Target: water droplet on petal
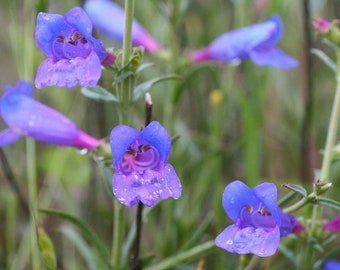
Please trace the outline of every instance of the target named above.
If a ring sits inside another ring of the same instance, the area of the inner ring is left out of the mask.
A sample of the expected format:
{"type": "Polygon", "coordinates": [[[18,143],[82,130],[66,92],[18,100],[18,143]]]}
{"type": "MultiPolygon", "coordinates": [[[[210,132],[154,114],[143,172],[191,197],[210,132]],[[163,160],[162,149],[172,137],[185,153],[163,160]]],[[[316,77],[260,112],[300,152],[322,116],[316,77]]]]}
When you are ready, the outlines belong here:
{"type": "Polygon", "coordinates": [[[228,239],[226,243],[229,245],[232,245],[233,243],[233,242],[230,238],[229,241],[228,239]]]}

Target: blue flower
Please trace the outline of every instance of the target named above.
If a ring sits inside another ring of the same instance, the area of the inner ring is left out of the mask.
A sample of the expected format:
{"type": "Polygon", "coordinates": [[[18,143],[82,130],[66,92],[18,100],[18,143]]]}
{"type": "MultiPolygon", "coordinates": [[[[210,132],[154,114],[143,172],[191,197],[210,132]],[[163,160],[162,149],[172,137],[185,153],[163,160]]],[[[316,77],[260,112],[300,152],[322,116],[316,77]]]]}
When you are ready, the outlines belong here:
{"type": "Polygon", "coordinates": [[[170,197],[177,199],[181,196],[182,187],[179,179],[173,167],[167,163],[171,148],[171,139],[166,129],[157,122],[153,121],[140,132],[130,127],[122,125],[117,126],[111,131],[110,141],[112,153],[114,160],[113,166],[116,170],[113,179],[113,193],[120,202],[126,206],[131,207],[140,201],[147,206],[153,206],[158,199],[167,199],[170,197]]]}
{"type": "Polygon", "coordinates": [[[92,24],[84,10],[78,7],[74,7],[63,16],[58,14],[39,13],[37,19],[36,31],[35,35],[37,44],[42,51],[48,58],[41,63],[37,72],[35,82],[36,88],[42,88],[47,85],[65,86],[70,89],[74,87],[78,83],[83,86],[96,85],[101,75],[101,63],[105,61],[106,65],[107,59],[114,61],[111,55],[107,53],[102,42],[92,37],[92,24]]]}
{"type": "MultiPolygon", "coordinates": [[[[124,32],[125,12],[120,6],[115,3],[111,1],[105,0],[89,0],[85,2],[84,8],[91,20],[93,24],[98,30],[100,32],[118,43],[122,44],[123,40],[124,32]]],[[[143,46],[147,52],[153,53],[157,51],[161,48],[161,45],[151,37],[149,33],[140,25],[138,21],[133,20],[132,33],[132,42],[133,46],[143,46]]]]}
{"type": "Polygon", "coordinates": [[[328,260],[324,263],[323,268],[323,270],[339,270],[340,268],[340,262],[336,260],[328,260]]]}
{"type": "Polygon", "coordinates": [[[282,23],[278,15],[273,15],[270,19],[264,22],[225,33],[214,40],[208,47],[191,53],[190,57],[193,62],[208,61],[216,61],[221,63],[225,63],[242,60],[249,58],[257,65],[260,66],[267,65],[287,69],[295,67],[298,65],[298,61],[287,55],[281,50],[276,45],[282,34],[282,23]]]}
{"type": "Polygon", "coordinates": [[[70,146],[78,148],[85,148],[93,150],[103,142],[90,136],[79,129],[70,119],[49,107],[32,99],[32,86],[28,82],[20,81],[15,87],[7,86],[5,92],[0,101],[0,112],[2,117],[10,128],[0,132],[0,148],[16,141],[22,136],[28,136],[40,141],[61,146],[70,146]]]}
{"type": "Polygon", "coordinates": [[[277,196],[277,190],[275,185],[271,183],[263,183],[257,186],[252,190],[242,182],[237,180],[231,183],[225,188],[222,201],[224,209],[228,215],[235,223],[226,228],[216,239],[216,245],[232,253],[245,254],[251,253],[263,257],[273,255],[276,251],[280,241],[280,237],[284,236],[291,232],[296,224],[296,220],[294,217],[284,213],[276,204],[277,196]]]}

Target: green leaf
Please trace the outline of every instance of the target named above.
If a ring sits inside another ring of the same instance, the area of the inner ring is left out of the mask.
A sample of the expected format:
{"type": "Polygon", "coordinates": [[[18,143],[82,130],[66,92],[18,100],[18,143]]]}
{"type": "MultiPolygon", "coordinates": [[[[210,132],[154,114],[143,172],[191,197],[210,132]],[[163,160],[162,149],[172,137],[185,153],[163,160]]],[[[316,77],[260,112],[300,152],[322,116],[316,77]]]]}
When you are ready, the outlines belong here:
{"type": "Polygon", "coordinates": [[[89,86],[81,88],[81,92],[82,94],[87,97],[98,101],[113,102],[119,102],[118,98],[104,88],[100,86],[89,86]]]}
{"type": "Polygon", "coordinates": [[[166,80],[176,79],[180,79],[180,80],[184,79],[180,76],[175,74],[171,74],[173,75],[169,75],[158,77],[142,83],[135,87],[133,95],[133,101],[135,101],[142,97],[149,91],[151,87],[159,82],[166,80]]]}
{"type": "Polygon", "coordinates": [[[136,71],[136,73],[141,73],[142,70],[143,72],[143,70],[148,68],[152,66],[155,66],[155,63],[144,63],[138,67],[136,71]]]}
{"type": "Polygon", "coordinates": [[[302,186],[293,184],[282,184],[282,186],[295,192],[298,193],[304,197],[307,197],[307,192],[302,186]]]}
{"type": "Polygon", "coordinates": [[[85,223],[81,220],[74,216],[70,214],[56,210],[50,209],[39,209],[39,212],[43,213],[60,218],[66,220],[70,222],[83,232],[89,240],[91,244],[93,244],[101,258],[101,261],[105,263],[109,270],[111,267],[109,260],[109,256],[108,252],[104,247],[104,243],[100,241],[98,237],[90,227],[85,223]]]}
{"type": "Polygon", "coordinates": [[[113,84],[118,84],[125,80],[128,77],[133,75],[134,73],[131,71],[126,71],[128,72],[123,72],[114,80],[113,84]]]}
{"type": "Polygon", "coordinates": [[[327,206],[333,208],[337,210],[340,210],[340,202],[336,201],[335,200],[324,197],[317,197],[317,201],[316,199],[315,204],[321,205],[323,206],[327,206]]]}
{"type": "Polygon", "coordinates": [[[76,232],[72,227],[66,225],[62,225],[59,230],[59,231],[63,234],[70,240],[74,243],[82,257],[87,262],[88,268],[86,269],[95,270],[99,269],[94,257],[94,255],[87,243],[84,240],[81,235],[76,232]]]}
{"type": "Polygon", "coordinates": [[[329,67],[336,73],[337,73],[337,66],[323,51],[316,49],[311,49],[311,53],[315,55],[329,67]]]}
{"type": "Polygon", "coordinates": [[[46,263],[47,269],[52,270],[58,269],[57,268],[57,266],[55,253],[54,246],[50,238],[42,227],[38,227],[37,231],[38,233],[38,241],[40,250],[43,258],[46,263]]]}

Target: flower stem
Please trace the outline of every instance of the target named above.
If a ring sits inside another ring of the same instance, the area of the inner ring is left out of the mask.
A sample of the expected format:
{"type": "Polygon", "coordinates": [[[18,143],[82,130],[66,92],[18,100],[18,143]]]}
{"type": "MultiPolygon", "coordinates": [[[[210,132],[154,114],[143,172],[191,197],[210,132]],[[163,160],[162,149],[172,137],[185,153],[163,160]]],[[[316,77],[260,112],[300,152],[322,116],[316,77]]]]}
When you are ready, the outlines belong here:
{"type": "Polygon", "coordinates": [[[27,160],[26,159],[27,167],[28,189],[30,208],[30,241],[31,257],[31,261],[32,269],[36,270],[40,270],[40,265],[39,252],[37,230],[36,231],[37,213],[38,204],[37,195],[37,184],[36,179],[37,181],[36,168],[36,159],[35,140],[28,138],[26,138],[26,142],[27,160]]]}
{"type": "MultiPolygon", "coordinates": [[[[124,235],[124,213],[125,207],[116,200],[114,203],[114,233],[112,253],[113,264],[116,270],[121,268],[122,255],[122,251],[124,235]]],[[[130,59],[131,55],[132,47],[132,28],[134,9],[134,0],[125,0],[125,23],[123,45],[123,61],[122,66],[125,67],[128,63],[130,59]]],[[[129,120],[129,110],[132,94],[132,85],[130,77],[123,81],[121,86],[122,88],[120,93],[121,95],[121,101],[119,115],[119,120],[120,124],[128,124],[129,120]]]]}
{"type": "Polygon", "coordinates": [[[180,263],[186,261],[199,255],[215,247],[215,243],[213,239],[202,244],[192,248],[188,250],[172,256],[152,266],[145,268],[145,270],[159,270],[168,269],[175,266],[180,263]]]}
{"type": "Polygon", "coordinates": [[[323,163],[322,163],[320,179],[324,181],[329,181],[329,174],[332,161],[333,157],[333,149],[336,141],[336,137],[338,128],[338,124],[340,116],[340,50],[338,49],[336,53],[338,70],[336,78],[336,83],[337,83],[335,96],[332,110],[330,120],[327,136],[325,149],[324,154],[323,163]]]}

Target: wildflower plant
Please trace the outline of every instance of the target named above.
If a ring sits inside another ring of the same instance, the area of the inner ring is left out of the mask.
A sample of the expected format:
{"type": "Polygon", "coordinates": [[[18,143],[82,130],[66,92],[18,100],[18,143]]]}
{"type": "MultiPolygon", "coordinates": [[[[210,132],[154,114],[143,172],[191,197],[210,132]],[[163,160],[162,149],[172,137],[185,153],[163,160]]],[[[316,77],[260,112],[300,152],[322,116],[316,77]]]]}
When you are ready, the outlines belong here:
{"type": "MultiPolygon", "coordinates": [[[[177,269],[225,269],[229,267],[244,269],[282,269],[282,265],[297,269],[337,269],[339,262],[337,243],[340,226],[338,213],[320,211],[326,209],[340,210],[340,202],[326,195],[336,184],[336,172],[330,170],[340,153],[336,144],[340,114],[340,38],[337,20],[329,21],[320,17],[309,23],[335,52],[336,62],[320,50],[312,50],[336,75],[336,92],[320,168],[312,178],[302,181],[296,172],[292,183],[290,171],[281,181],[270,172],[275,161],[265,156],[273,153],[278,161],[285,154],[278,152],[280,140],[275,140],[274,151],[264,150],[271,141],[266,131],[274,131],[273,123],[281,125],[278,133],[288,134],[297,131],[277,118],[275,105],[286,102],[284,98],[266,100],[263,89],[268,85],[268,98],[277,95],[277,89],[286,88],[302,78],[299,52],[278,43],[291,39],[283,28],[293,23],[285,20],[276,4],[266,10],[280,12],[280,15],[259,11],[259,2],[248,3],[262,15],[256,20],[250,16],[247,24],[237,15],[231,31],[227,27],[219,33],[209,26],[212,36],[219,36],[210,43],[202,43],[202,49],[195,50],[189,33],[192,26],[210,24],[210,20],[200,19],[190,1],[150,1],[144,5],[132,0],[124,0],[124,7],[107,0],[88,0],[68,11],[49,13],[56,8],[47,1],[25,1],[24,12],[28,6],[36,17],[34,30],[27,25],[24,46],[24,70],[15,86],[6,86],[0,101],[0,114],[7,128],[0,133],[0,163],[8,180],[29,220],[27,237],[17,237],[21,247],[15,254],[13,241],[14,220],[6,222],[5,248],[7,269],[55,269],[73,267],[81,269],[148,270],[177,269]],[[66,166],[59,165],[54,155],[37,155],[37,151],[55,151],[66,146],[78,149],[82,161],[89,157],[91,173],[91,179],[84,180],[88,193],[84,194],[81,186],[68,190],[69,181],[84,174],[82,169],[71,174],[73,163],[64,156],[66,166]],[[26,152],[28,201],[22,192],[26,186],[18,182],[16,176],[20,161],[10,162],[19,144],[11,144],[26,136],[26,152]],[[82,129],[66,116],[46,103],[63,104],[71,98],[87,123],[82,129]],[[169,28],[150,29],[135,19],[134,11],[143,9],[169,28]],[[53,156],[51,164],[66,173],[68,182],[54,181],[53,170],[44,172],[48,156],[53,156]],[[46,58],[39,62],[34,57],[33,44],[26,40],[35,33],[35,46],[46,58]],[[76,253],[55,242],[53,235],[56,230],[76,253]],[[61,100],[61,88],[68,88],[67,99],[61,100]],[[113,48],[105,44],[110,38],[116,42],[113,48]],[[292,74],[297,78],[289,82],[286,76],[292,74]],[[29,240],[29,255],[23,253],[29,240]],[[57,218],[59,222],[51,222],[48,217],[57,218]],[[88,103],[82,105],[83,98],[88,98],[88,103]],[[13,264],[7,259],[16,256],[13,264]],[[272,71],[273,67],[285,69],[272,71]],[[34,70],[36,76],[28,76],[34,70]],[[103,34],[103,40],[96,38],[103,34]]],[[[8,219],[17,213],[17,203],[7,199],[4,214],[8,219]]],[[[296,165],[288,157],[292,172],[296,165]]],[[[311,159],[306,154],[302,161],[311,159]]]]}

